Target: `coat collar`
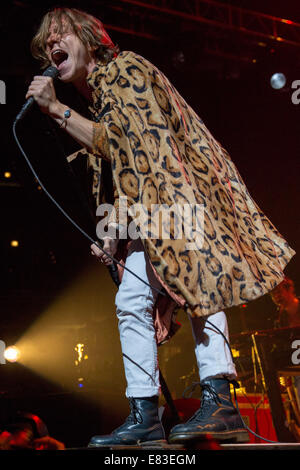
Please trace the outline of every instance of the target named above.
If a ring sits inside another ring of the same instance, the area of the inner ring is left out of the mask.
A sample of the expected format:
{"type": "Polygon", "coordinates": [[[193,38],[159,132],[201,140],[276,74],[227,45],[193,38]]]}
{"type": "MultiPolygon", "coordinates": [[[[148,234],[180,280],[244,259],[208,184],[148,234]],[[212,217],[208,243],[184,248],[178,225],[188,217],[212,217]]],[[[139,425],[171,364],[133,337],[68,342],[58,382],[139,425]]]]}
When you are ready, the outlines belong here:
{"type": "Polygon", "coordinates": [[[96,117],[99,112],[99,108],[101,108],[101,97],[102,91],[101,82],[106,74],[106,69],[108,64],[101,61],[99,61],[94,68],[90,74],[89,73],[86,80],[88,84],[92,90],[92,104],[88,107],[93,116],[96,117]]]}

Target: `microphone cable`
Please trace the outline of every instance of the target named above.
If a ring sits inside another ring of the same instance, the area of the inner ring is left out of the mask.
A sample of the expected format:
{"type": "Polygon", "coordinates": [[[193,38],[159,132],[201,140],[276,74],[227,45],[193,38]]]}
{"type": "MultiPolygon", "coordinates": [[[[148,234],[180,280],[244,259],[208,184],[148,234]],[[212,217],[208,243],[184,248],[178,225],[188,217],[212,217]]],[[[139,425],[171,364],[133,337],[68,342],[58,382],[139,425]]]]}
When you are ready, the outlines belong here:
{"type": "MultiPolygon", "coordinates": [[[[167,296],[166,292],[159,289],[151,285],[111,255],[105,250],[103,248],[99,242],[91,237],[63,208],[56,200],[48,190],[40,179],[24,150],[21,145],[19,140],[17,136],[16,129],[17,120],[15,120],[13,124],[13,134],[18,147],[24,157],[26,162],[38,183],[48,197],[54,204],[58,209],[69,221],[79,232],[93,244],[99,247],[103,253],[116,265],[118,265],[127,271],[146,285],[157,292],[162,295],[167,296]]],[[[117,266],[114,266],[111,270],[112,277],[116,285],[119,285],[118,278],[118,273],[117,266]]],[[[108,268],[111,268],[109,265],[108,268]]]]}
{"type": "MultiPolygon", "coordinates": [[[[117,265],[126,270],[132,275],[149,287],[157,292],[157,293],[167,297],[168,295],[165,290],[161,290],[150,284],[120,262],[113,256],[108,253],[99,243],[98,241],[93,239],[63,208],[56,200],[48,190],[40,179],[19,141],[16,130],[16,125],[19,120],[16,119],[13,124],[13,133],[16,143],[32,173],[40,186],[48,197],[57,208],[78,231],[93,244],[99,247],[106,256],[113,262],[115,266],[112,266],[110,272],[114,281],[117,286],[121,283],[118,280],[118,272],[117,265]]],[[[241,415],[238,404],[236,393],[236,388],[239,388],[239,384],[235,381],[230,381],[234,388],[234,396],[237,410],[246,430],[256,437],[270,443],[277,443],[279,442],[269,440],[257,434],[246,425],[241,415]]],[[[206,322],[212,326],[223,338],[230,352],[232,360],[234,360],[230,344],[226,337],[220,329],[206,318],[206,322]]],[[[187,308],[188,304],[184,304],[183,309],[187,308]]]]}
{"type": "MultiPolygon", "coordinates": [[[[234,393],[234,398],[236,406],[237,411],[245,429],[253,435],[258,438],[269,443],[276,444],[280,443],[277,441],[270,440],[256,433],[247,426],[241,415],[238,403],[236,391],[240,386],[236,380],[229,380],[229,382],[233,385],[234,393]]],[[[221,330],[215,325],[207,319],[206,318],[206,322],[212,326],[223,338],[230,352],[232,360],[234,363],[234,359],[231,347],[228,340],[221,330]]]]}

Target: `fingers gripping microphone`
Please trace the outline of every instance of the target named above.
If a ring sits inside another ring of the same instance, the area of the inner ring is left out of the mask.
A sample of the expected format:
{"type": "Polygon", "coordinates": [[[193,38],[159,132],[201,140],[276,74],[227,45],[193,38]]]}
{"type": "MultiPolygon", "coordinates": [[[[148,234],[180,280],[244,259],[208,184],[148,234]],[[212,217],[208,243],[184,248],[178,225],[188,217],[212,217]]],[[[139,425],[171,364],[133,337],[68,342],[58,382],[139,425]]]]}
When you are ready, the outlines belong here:
{"type": "MultiPolygon", "coordinates": [[[[107,267],[113,281],[118,288],[120,284],[119,273],[117,265],[114,261],[114,260],[113,256],[109,256],[112,261],[112,264],[108,265],[107,267]]],[[[99,240],[92,243],[95,243],[102,251],[103,247],[103,240],[99,240]]],[[[107,253],[106,253],[107,255],[109,254],[107,253]]]]}
{"type": "MultiPolygon", "coordinates": [[[[33,104],[34,102],[34,97],[30,96],[25,103],[22,108],[18,115],[16,117],[15,122],[16,122],[22,119],[29,110],[33,104]]],[[[50,66],[44,71],[43,76],[45,76],[50,77],[54,79],[58,77],[59,73],[58,69],[56,67],[50,66]]]]}

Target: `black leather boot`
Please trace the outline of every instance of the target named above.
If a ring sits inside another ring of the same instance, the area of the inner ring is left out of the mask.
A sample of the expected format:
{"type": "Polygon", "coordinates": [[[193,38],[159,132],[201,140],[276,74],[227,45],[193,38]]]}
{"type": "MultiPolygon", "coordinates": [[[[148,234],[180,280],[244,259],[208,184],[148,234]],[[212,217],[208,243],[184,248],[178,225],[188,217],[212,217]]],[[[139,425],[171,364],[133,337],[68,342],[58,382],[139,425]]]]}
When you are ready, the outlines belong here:
{"type": "Polygon", "coordinates": [[[118,445],[146,445],[154,445],[166,443],[164,430],[158,415],[158,396],[147,398],[130,398],[129,400],[131,412],[123,424],[109,435],[96,436],[92,437],[87,447],[104,447],[118,445]]]}
{"type": "Polygon", "coordinates": [[[199,382],[202,389],[201,406],[196,412],[186,423],[177,425],[172,428],[169,435],[169,443],[183,443],[204,438],[208,435],[217,440],[225,440],[233,442],[249,442],[249,436],[244,424],[232,402],[230,392],[230,382],[225,378],[216,378],[199,382]]]}

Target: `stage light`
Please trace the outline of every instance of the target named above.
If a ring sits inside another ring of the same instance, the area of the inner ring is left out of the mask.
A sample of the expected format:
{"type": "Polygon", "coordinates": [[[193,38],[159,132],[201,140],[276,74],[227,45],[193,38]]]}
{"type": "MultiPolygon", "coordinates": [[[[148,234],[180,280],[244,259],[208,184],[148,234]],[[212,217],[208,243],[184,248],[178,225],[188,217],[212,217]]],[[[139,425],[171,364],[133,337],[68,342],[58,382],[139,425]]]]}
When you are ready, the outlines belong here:
{"type": "Polygon", "coordinates": [[[275,73],[271,76],[270,83],[272,87],[272,88],[278,90],[284,88],[286,84],[286,78],[284,74],[282,73],[275,73]]]}
{"type": "Polygon", "coordinates": [[[232,348],[232,354],[234,358],[240,357],[240,351],[234,348],[232,348]]]}
{"type": "Polygon", "coordinates": [[[287,24],[292,25],[293,23],[293,21],[285,19],[281,19],[282,22],[287,24]]]}
{"type": "Polygon", "coordinates": [[[16,362],[18,361],[20,357],[20,353],[19,349],[15,346],[11,346],[7,348],[6,348],[4,352],[4,358],[9,362],[16,362]]]}
{"type": "Polygon", "coordinates": [[[11,247],[18,247],[19,245],[19,241],[17,240],[12,240],[10,243],[11,247]]]}
{"type": "Polygon", "coordinates": [[[74,350],[77,352],[77,359],[75,361],[75,365],[78,366],[81,361],[82,363],[82,360],[87,360],[88,358],[88,356],[87,355],[83,355],[83,353],[85,346],[83,343],[79,343],[75,346],[74,350]]]}
{"type": "MultiPolygon", "coordinates": [[[[108,272],[100,266],[100,274],[106,287],[103,292],[99,289],[99,265],[90,263],[74,277],[46,307],[29,327],[13,344],[18,347],[21,352],[21,356],[17,363],[51,383],[56,384],[66,390],[84,391],[93,386],[98,379],[101,385],[110,381],[111,370],[107,366],[106,350],[114,350],[114,346],[117,342],[117,332],[113,325],[109,326],[106,318],[110,318],[110,313],[114,307],[114,292],[108,272]],[[95,379],[93,372],[95,367],[100,368],[101,372],[95,379]],[[77,379],[84,377],[84,381],[77,379]]],[[[121,382],[124,378],[118,368],[117,377],[121,382]]],[[[105,394],[105,398],[109,404],[111,397],[105,394]]],[[[92,399],[99,400],[99,393],[92,399]]]]}
{"type": "Polygon", "coordinates": [[[4,177],[8,179],[9,178],[11,178],[12,174],[11,176],[11,172],[7,171],[4,172],[4,177]]]}
{"type": "Polygon", "coordinates": [[[83,388],[84,384],[83,385],[84,380],[81,376],[79,379],[78,377],[78,386],[79,388],[83,388]]]}

